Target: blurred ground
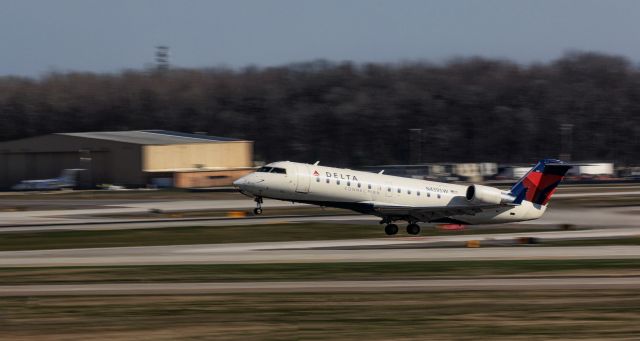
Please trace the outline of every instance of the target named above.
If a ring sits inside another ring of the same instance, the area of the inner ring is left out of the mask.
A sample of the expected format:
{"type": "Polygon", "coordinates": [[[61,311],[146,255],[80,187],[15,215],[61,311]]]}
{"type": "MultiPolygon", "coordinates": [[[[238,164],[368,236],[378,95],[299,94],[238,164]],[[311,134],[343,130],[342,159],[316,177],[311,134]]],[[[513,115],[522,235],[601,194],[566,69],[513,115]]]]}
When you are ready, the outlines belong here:
{"type": "Polygon", "coordinates": [[[552,201],[546,215],[540,220],[515,224],[469,227],[464,230],[448,230],[424,225],[421,237],[384,236],[377,218],[330,209],[272,201],[265,202],[265,216],[253,217],[248,213],[254,205],[250,199],[235,193],[200,193],[194,198],[180,192],[67,193],[0,196],[0,328],[7,339],[214,339],[307,339],[320,338],[345,339],[634,339],[640,331],[637,326],[640,303],[635,294],[640,286],[640,193],[637,185],[596,186],[563,186],[552,201]]]}
{"type": "Polygon", "coordinates": [[[454,339],[467,340],[486,339],[497,340],[561,339],[566,340],[635,339],[640,332],[639,324],[632,322],[640,319],[640,300],[635,289],[579,290],[544,290],[527,289],[514,291],[470,291],[410,292],[253,293],[241,293],[194,295],[122,295],[102,296],[82,295],[74,296],[0,297],[0,326],[6,339],[56,339],[109,340],[240,339],[282,340],[297,339],[334,339],[349,340],[364,339],[454,339]]]}

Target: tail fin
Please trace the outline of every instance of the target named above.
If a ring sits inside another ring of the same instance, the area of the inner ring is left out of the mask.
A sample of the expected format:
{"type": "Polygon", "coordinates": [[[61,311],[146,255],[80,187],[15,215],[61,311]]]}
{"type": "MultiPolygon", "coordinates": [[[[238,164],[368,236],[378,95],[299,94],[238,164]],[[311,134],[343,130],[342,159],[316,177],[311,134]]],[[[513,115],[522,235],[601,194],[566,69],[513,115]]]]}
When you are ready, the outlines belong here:
{"type": "Polygon", "coordinates": [[[529,201],[535,204],[546,205],[550,199],[556,188],[567,172],[572,166],[559,160],[551,159],[545,159],[540,161],[515,184],[511,189],[511,193],[516,199],[514,203],[518,204],[525,200],[529,201]]]}

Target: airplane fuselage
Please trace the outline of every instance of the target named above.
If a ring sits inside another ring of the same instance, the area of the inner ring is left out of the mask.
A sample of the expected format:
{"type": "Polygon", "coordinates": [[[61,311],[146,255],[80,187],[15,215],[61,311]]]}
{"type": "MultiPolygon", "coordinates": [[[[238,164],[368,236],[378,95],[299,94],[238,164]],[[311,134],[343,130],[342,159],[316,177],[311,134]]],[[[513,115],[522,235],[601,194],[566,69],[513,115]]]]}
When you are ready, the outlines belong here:
{"type": "Polygon", "coordinates": [[[538,219],[545,211],[547,205],[540,205],[525,201],[517,205],[496,205],[490,208],[484,205],[482,210],[469,215],[467,211],[481,206],[466,199],[468,186],[406,178],[381,174],[285,161],[271,163],[233,183],[245,193],[253,196],[332,207],[345,208],[360,212],[389,218],[429,222],[455,222],[463,224],[481,224],[502,223],[538,219]],[[419,208],[428,213],[430,208],[435,212],[446,212],[437,214],[411,215],[409,219],[403,214],[396,214],[377,209],[379,207],[391,208],[396,207],[419,208]]]}

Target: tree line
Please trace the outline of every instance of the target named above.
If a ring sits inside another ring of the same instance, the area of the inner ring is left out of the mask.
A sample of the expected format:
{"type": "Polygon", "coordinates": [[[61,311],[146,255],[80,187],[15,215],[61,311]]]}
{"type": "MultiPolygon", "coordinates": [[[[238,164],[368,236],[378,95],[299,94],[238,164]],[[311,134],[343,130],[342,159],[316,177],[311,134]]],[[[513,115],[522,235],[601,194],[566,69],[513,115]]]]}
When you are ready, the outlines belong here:
{"type": "Polygon", "coordinates": [[[593,53],[570,53],[552,62],[524,65],[505,60],[474,58],[453,59],[443,63],[413,62],[387,64],[317,61],[272,67],[147,70],[129,70],[112,74],[78,73],[51,73],[38,78],[0,77],[0,141],[58,132],[161,129],[243,138],[255,141],[255,160],[321,161],[326,164],[349,166],[419,162],[531,162],[542,157],[556,157],[562,153],[570,153],[573,160],[607,160],[637,165],[640,152],[640,68],[623,57],[593,53]],[[561,135],[562,124],[571,124],[573,129],[561,135]]]}

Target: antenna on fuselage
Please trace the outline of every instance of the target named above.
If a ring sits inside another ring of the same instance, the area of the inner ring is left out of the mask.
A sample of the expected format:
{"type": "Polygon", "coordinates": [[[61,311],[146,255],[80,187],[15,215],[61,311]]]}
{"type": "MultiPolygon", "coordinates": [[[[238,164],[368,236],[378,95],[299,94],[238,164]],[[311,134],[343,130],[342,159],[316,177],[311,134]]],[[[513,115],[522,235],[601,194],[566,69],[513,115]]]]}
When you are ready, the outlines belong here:
{"type": "Polygon", "coordinates": [[[382,170],[377,174],[383,174],[384,173],[384,169],[382,170]]]}
{"type": "Polygon", "coordinates": [[[318,165],[320,161],[317,161],[312,165],[317,166],[318,165]]]}

